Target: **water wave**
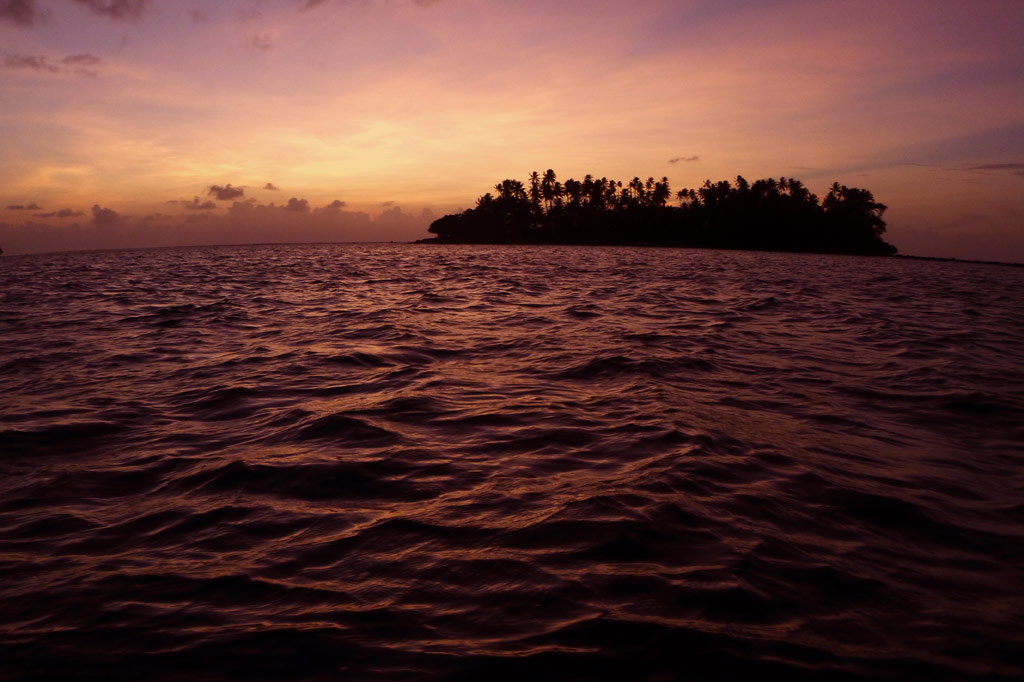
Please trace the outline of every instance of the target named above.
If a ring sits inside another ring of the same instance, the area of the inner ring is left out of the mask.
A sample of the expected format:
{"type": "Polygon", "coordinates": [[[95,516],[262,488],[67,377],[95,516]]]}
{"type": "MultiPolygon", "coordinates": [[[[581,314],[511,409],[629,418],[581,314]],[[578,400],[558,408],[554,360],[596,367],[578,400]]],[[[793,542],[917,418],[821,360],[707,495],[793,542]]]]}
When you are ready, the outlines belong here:
{"type": "Polygon", "coordinates": [[[789,679],[1021,679],[1024,605],[1024,272],[995,266],[849,257],[663,249],[376,245],[171,249],[11,257],[0,260],[0,671],[4,679],[517,679],[604,680],[731,679],[772,674],[789,679]]]}

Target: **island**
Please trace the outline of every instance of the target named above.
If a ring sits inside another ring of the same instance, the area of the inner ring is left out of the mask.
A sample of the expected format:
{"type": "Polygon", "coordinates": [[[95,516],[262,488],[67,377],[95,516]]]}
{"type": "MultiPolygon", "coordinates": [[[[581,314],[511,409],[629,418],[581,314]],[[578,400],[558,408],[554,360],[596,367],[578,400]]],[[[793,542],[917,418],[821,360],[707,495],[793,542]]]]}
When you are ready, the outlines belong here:
{"type": "Polygon", "coordinates": [[[898,249],[881,238],[887,225],[881,217],[887,207],[876,201],[869,190],[834,183],[822,201],[796,178],[761,179],[751,183],[739,175],[734,182],[708,180],[698,189],[684,188],[672,195],[667,178],[642,180],[638,176],[628,183],[585,175],[583,180],[570,179],[560,182],[551,168],[542,174],[532,172],[526,183],[507,178],[478,199],[474,208],[439,218],[427,228],[436,237],[424,239],[419,243],[647,245],[871,255],[894,255],[898,249]]]}

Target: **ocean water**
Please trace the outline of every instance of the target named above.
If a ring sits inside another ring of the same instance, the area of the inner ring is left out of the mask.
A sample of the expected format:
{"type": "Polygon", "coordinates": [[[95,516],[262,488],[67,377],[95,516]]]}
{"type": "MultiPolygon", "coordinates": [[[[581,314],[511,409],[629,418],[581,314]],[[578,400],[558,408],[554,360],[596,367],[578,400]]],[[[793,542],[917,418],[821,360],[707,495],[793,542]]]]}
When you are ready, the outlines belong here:
{"type": "Polygon", "coordinates": [[[1022,679],[1024,673],[1024,268],[877,258],[667,249],[405,245],[303,245],[89,252],[0,258],[0,679],[191,680],[729,680],[774,675],[791,680],[922,679],[1022,679]]]}

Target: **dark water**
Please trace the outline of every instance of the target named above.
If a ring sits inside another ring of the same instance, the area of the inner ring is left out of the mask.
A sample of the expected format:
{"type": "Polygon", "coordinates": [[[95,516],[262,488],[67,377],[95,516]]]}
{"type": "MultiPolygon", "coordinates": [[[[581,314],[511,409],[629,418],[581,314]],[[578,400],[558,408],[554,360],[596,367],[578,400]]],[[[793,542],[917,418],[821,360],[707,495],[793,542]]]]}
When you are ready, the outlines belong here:
{"type": "Polygon", "coordinates": [[[0,260],[0,671],[2,679],[721,680],[780,674],[782,679],[1021,679],[1024,665],[1024,268],[863,258],[657,249],[354,245],[181,249],[12,257],[0,260]]]}

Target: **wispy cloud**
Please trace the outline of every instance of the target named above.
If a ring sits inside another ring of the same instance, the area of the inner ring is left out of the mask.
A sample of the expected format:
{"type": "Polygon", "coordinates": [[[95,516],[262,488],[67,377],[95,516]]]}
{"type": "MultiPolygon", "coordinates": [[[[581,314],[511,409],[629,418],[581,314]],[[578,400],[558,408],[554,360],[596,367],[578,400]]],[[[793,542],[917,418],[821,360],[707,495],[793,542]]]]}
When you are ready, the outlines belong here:
{"type": "MultiPolygon", "coordinates": [[[[300,11],[305,11],[327,4],[327,0],[304,0],[300,8],[300,11]]],[[[414,4],[423,7],[427,7],[437,4],[442,0],[412,0],[414,4]]],[[[351,0],[346,0],[347,2],[351,2],[351,0]]]]}
{"type": "Polygon", "coordinates": [[[272,183],[271,182],[267,182],[263,187],[264,190],[275,191],[280,191],[280,189],[272,183]]]}
{"type": "Polygon", "coordinates": [[[250,42],[250,45],[258,50],[265,51],[272,49],[273,43],[270,34],[265,33],[254,36],[250,42]]]}
{"type": "Polygon", "coordinates": [[[16,204],[12,205],[7,205],[6,208],[8,210],[39,210],[42,208],[35,203],[32,203],[27,205],[16,204]]]}
{"type": "Polygon", "coordinates": [[[37,213],[33,214],[33,217],[40,218],[66,218],[84,216],[85,214],[83,211],[67,208],[56,211],[44,213],[37,213]]]}
{"type": "Polygon", "coordinates": [[[4,59],[4,64],[7,68],[18,69],[28,69],[56,73],[60,71],[60,67],[48,63],[45,56],[17,55],[9,55],[4,59]]]}
{"type": "Polygon", "coordinates": [[[668,161],[669,164],[687,163],[700,162],[700,157],[696,155],[692,156],[681,156],[670,159],[668,161]]]}
{"type": "MultiPolygon", "coordinates": [[[[136,20],[142,18],[146,11],[150,0],[71,0],[75,3],[88,9],[94,13],[115,20],[136,20]]],[[[31,27],[51,14],[50,10],[38,10],[35,0],[0,0],[0,20],[24,26],[31,27]]],[[[189,13],[194,17],[203,14],[201,10],[193,10],[189,13]]]]}
{"type": "Polygon", "coordinates": [[[194,196],[193,201],[183,201],[177,202],[187,210],[202,211],[209,210],[213,210],[217,208],[217,204],[211,200],[201,201],[198,196],[194,196]]]}
{"type": "Polygon", "coordinates": [[[95,13],[114,19],[137,19],[141,17],[147,6],[149,0],[74,0],[74,2],[87,7],[95,13]]]}
{"type": "Polygon", "coordinates": [[[45,55],[36,56],[16,54],[7,56],[4,61],[4,66],[13,69],[24,69],[50,73],[71,73],[81,76],[96,77],[99,73],[90,67],[100,64],[102,59],[90,54],[82,54],[70,55],[60,60],[67,68],[51,63],[45,55]]]}
{"type": "Polygon", "coordinates": [[[973,171],[1004,171],[1011,172],[1016,175],[1024,175],[1024,163],[998,163],[994,164],[983,164],[967,168],[966,170],[973,171]]]}
{"type": "Polygon", "coordinates": [[[69,55],[61,60],[63,64],[84,67],[94,66],[100,63],[101,59],[91,54],[85,53],[83,54],[69,55]]]}
{"type": "Polygon", "coordinates": [[[34,0],[0,0],[0,19],[24,26],[30,26],[34,24],[38,18],[35,6],[34,0]]]}

